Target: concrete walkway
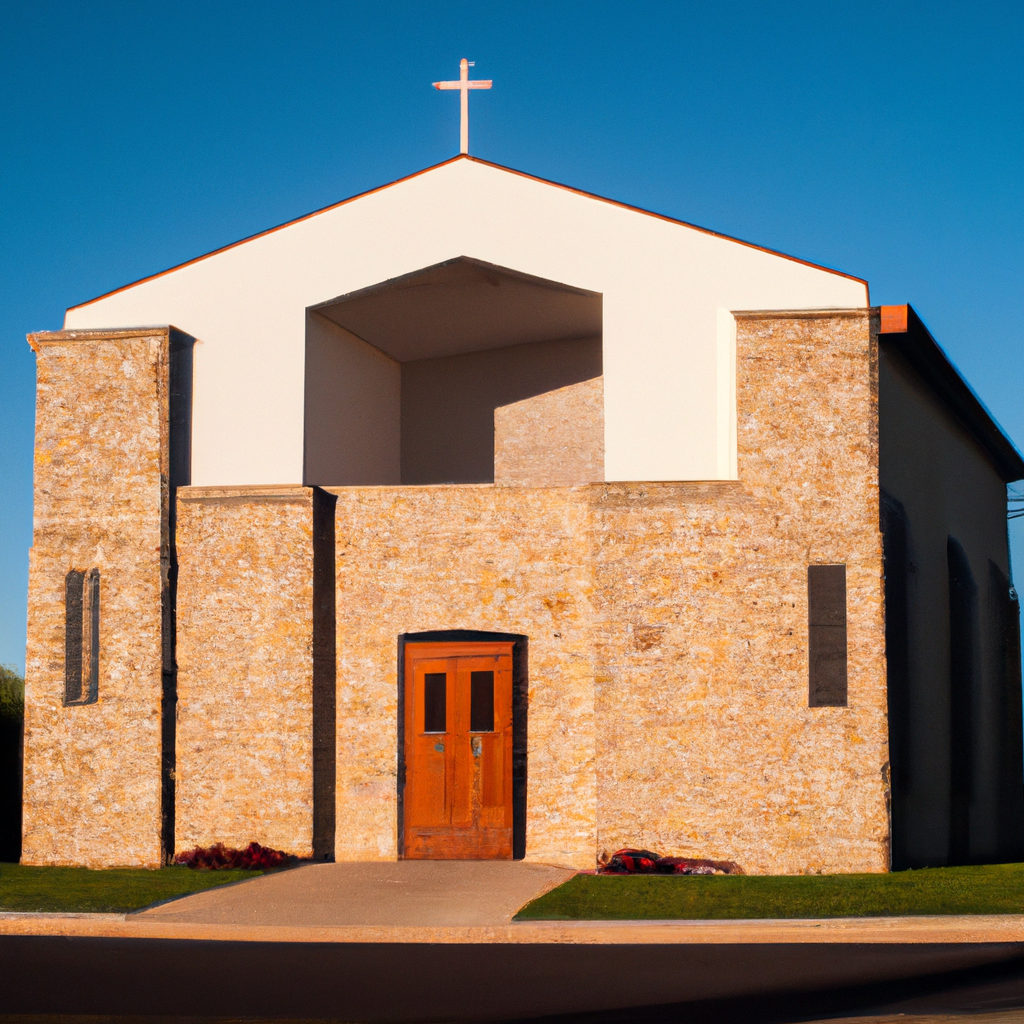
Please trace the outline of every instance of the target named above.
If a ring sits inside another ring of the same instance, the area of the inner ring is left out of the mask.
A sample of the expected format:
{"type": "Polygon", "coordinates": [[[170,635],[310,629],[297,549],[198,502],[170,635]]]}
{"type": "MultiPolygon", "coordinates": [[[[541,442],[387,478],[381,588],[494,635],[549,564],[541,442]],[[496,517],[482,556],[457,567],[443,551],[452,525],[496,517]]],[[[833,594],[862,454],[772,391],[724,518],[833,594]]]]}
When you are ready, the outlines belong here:
{"type": "Polygon", "coordinates": [[[311,927],[356,926],[404,926],[433,927],[507,925],[515,913],[528,902],[573,876],[572,869],[512,861],[411,861],[365,862],[309,865],[198,893],[134,915],[135,919],[192,924],[311,927]]]}

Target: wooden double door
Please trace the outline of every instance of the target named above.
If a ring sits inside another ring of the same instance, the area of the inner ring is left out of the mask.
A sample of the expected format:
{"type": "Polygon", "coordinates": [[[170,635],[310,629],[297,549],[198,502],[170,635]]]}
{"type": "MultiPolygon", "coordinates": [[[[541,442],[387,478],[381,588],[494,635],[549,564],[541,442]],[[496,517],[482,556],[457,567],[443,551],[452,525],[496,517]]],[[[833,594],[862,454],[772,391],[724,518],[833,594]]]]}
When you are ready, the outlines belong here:
{"type": "Polygon", "coordinates": [[[404,737],[405,783],[403,802],[404,857],[412,859],[511,859],[513,839],[512,802],[512,642],[455,642],[451,643],[410,643],[405,646],[404,737]]]}

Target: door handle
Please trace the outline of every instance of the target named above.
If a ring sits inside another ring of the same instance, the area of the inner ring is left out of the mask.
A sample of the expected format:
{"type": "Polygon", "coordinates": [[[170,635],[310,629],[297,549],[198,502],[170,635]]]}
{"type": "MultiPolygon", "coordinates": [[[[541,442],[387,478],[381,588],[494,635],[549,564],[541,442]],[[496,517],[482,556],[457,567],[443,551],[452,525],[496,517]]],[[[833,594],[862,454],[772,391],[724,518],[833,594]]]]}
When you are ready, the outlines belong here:
{"type": "Polygon", "coordinates": [[[472,753],[475,758],[480,758],[482,751],[482,741],[481,737],[473,736],[471,742],[472,753]]]}

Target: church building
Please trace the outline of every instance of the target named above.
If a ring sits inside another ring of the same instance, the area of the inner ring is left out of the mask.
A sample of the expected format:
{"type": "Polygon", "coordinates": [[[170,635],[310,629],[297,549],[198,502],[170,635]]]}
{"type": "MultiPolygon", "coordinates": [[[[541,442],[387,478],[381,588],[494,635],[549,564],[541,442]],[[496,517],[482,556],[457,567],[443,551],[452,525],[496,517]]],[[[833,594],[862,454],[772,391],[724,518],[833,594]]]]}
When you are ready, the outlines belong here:
{"type": "Polygon", "coordinates": [[[62,330],[30,335],[38,372],[27,666],[23,863],[158,866],[193,846],[260,844],[315,859],[518,858],[585,869],[623,845],[738,863],[747,873],[881,872],[902,867],[1024,859],[1019,613],[1009,565],[1006,483],[1024,478],[1024,461],[909,306],[871,307],[866,281],[645,211],[464,155],[69,309],[62,330]]]}

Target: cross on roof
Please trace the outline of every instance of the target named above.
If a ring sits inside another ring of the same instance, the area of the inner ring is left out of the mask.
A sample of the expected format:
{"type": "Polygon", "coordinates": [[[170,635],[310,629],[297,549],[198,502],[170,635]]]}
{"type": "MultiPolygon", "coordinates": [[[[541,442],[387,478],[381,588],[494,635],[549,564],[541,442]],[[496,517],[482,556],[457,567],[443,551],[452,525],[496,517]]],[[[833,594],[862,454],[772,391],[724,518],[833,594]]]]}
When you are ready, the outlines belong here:
{"type": "Polygon", "coordinates": [[[476,62],[468,62],[465,58],[460,61],[460,79],[456,81],[433,82],[434,87],[439,90],[459,90],[461,95],[460,146],[460,153],[468,155],[468,90],[473,89],[491,89],[493,80],[468,80],[468,69],[476,62]]]}

